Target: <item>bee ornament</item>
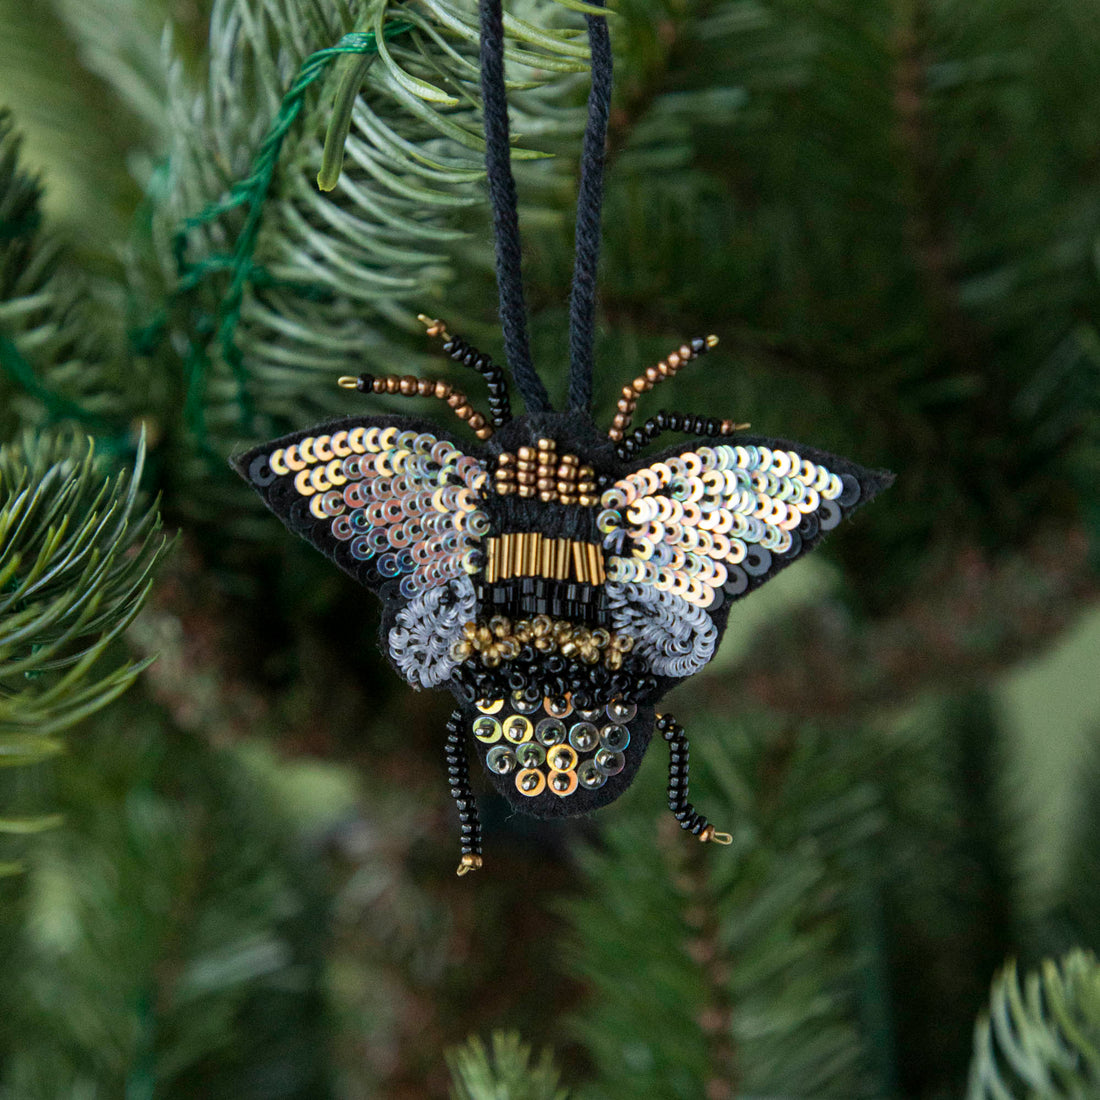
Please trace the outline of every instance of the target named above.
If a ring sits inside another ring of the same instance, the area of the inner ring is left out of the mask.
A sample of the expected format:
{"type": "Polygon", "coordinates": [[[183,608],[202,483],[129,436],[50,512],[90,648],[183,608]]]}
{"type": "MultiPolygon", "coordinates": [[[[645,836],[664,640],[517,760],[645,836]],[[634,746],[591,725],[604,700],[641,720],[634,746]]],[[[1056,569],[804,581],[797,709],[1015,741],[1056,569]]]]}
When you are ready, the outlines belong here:
{"type": "Polygon", "coordinates": [[[718,342],[712,335],[685,343],[624,387],[611,426],[601,431],[590,414],[595,277],[611,58],[604,18],[587,15],[593,74],[578,201],[576,267],[571,305],[569,409],[556,412],[530,362],[519,268],[518,227],[504,94],[500,0],[482,0],[482,88],[485,105],[488,179],[494,212],[502,322],[508,365],[528,411],[513,419],[503,369],[433,318],[420,317],[447,354],[484,376],[489,410],[481,412],[451,383],[407,376],[341,378],[340,384],[367,394],[435,398],[476,435],[475,445],[426,420],[386,415],[355,416],[294,433],[239,456],[233,463],[281,520],[383,600],[381,646],[398,672],[415,688],[447,688],[457,700],[445,735],[449,780],[461,821],[460,875],[481,866],[480,824],[469,783],[468,751],[472,746],[498,792],[519,812],[545,818],[586,814],[614,800],[631,784],[655,730],[670,745],[669,806],[683,828],[703,841],[730,842],[688,800],[688,741],[681,725],[655,710],[663,694],[712,660],[733,604],[816,546],[826,533],[893,479],[804,445],[743,434],[746,424],[663,411],[631,431],[638,397],[670,380],[718,342]],[[639,453],[666,431],[694,436],[653,456],[639,453]]]}

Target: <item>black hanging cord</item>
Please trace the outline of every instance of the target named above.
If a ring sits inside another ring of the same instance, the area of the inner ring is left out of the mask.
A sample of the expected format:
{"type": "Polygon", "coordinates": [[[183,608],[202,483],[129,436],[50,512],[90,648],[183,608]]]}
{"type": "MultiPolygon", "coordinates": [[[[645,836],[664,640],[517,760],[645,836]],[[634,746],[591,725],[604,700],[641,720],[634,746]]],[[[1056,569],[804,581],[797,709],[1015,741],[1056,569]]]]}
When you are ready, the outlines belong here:
{"type": "Polygon", "coordinates": [[[486,164],[490,199],[493,210],[500,312],[507,362],[528,413],[536,414],[551,411],[549,396],[532,363],[527,328],[521,268],[521,254],[516,189],[510,161],[509,130],[503,56],[503,24],[501,0],[480,0],[480,61],[486,147],[486,164]]]}
{"type": "MultiPolygon", "coordinates": [[[[569,406],[571,411],[588,411],[591,405],[597,275],[601,238],[601,215],[606,144],[612,83],[612,55],[606,17],[587,15],[591,60],[591,87],[588,102],[588,116],[583,143],[575,232],[575,261],[570,303],[570,349],[569,406]]],[[[599,6],[604,0],[591,0],[599,6]]]]}

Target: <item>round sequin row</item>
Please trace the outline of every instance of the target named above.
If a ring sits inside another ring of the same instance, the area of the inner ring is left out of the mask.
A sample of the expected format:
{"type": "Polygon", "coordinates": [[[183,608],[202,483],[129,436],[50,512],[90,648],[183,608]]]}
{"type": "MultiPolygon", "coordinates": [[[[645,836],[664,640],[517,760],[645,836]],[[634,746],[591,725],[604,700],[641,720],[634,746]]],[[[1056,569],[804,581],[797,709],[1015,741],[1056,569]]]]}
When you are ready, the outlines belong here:
{"type": "Polygon", "coordinates": [[[489,518],[480,508],[480,492],[487,484],[487,475],[479,461],[431,434],[395,428],[361,427],[305,439],[290,447],[274,451],[268,460],[274,473],[293,472],[296,491],[310,500],[310,509],[317,518],[330,521],[333,537],[346,545],[353,560],[369,563],[382,579],[400,579],[400,594],[408,600],[463,573],[472,574],[480,568],[479,546],[489,527],[489,518]]]}
{"type": "Polygon", "coordinates": [[[602,663],[613,669],[621,667],[623,655],[631,650],[634,639],[628,635],[618,635],[602,628],[591,628],[542,615],[529,620],[520,620],[514,623],[504,616],[495,616],[486,623],[465,623],[462,639],[455,643],[451,652],[453,659],[460,662],[478,656],[485,667],[492,668],[518,657],[525,646],[542,653],[560,652],[562,656],[589,664],[602,663]]]}
{"type": "Polygon", "coordinates": [[[720,589],[730,581],[730,566],[742,566],[750,574],[767,571],[773,553],[784,555],[801,544],[796,530],[807,518],[838,498],[843,505],[858,499],[859,487],[854,478],[840,476],[794,452],[755,446],[709,445],[653,464],[619,480],[603,494],[597,524],[604,536],[604,547],[612,552],[607,569],[609,582],[649,584],[704,609],[721,600],[720,589]]]}
{"type": "Polygon", "coordinates": [[[522,795],[533,798],[547,791],[559,797],[567,797],[578,789],[597,790],[625,767],[625,751],[630,742],[630,734],[626,724],[636,715],[636,706],[616,699],[600,711],[574,711],[567,699],[543,701],[548,716],[541,719],[523,714],[511,714],[501,721],[497,716],[503,706],[503,700],[478,704],[480,715],[473,721],[472,732],[481,743],[494,746],[486,753],[486,762],[491,771],[500,775],[515,775],[515,787],[522,795]],[[563,719],[572,714],[575,720],[567,724],[563,719]]]}

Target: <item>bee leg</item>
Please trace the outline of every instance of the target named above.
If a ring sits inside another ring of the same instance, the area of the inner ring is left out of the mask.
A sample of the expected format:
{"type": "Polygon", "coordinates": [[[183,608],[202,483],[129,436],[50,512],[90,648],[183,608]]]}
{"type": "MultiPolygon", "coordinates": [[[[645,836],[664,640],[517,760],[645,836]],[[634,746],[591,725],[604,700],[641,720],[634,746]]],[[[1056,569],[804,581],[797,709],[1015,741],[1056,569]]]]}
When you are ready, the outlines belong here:
{"type": "Polygon", "coordinates": [[[461,859],[456,873],[461,876],[482,866],[481,843],[481,827],[476,804],[469,783],[469,770],[462,711],[454,710],[447,723],[446,759],[450,792],[459,813],[461,845],[461,859]]]}
{"type": "Polygon", "coordinates": [[[704,815],[698,812],[688,800],[689,770],[689,744],[684,728],[669,715],[658,715],[656,727],[670,747],[669,785],[668,789],[669,807],[682,829],[689,831],[703,842],[713,842],[725,845],[732,844],[731,834],[716,831],[704,815]]]}
{"type": "Polygon", "coordinates": [[[427,328],[427,335],[443,339],[443,352],[450,358],[477,371],[484,377],[488,386],[490,414],[493,427],[498,428],[512,419],[507,387],[502,368],[491,359],[460,336],[449,334],[445,322],[419,314],[418,318],[427,328]]]}
{"type": "Polygon", "coordinates": [[[619,459],[628,459],[665,431],[672,431],[711,437],[727,436],[746,429],[751,425],[735,422],[731,420],[666,412],[662,410],[625,438],[616,447],[619,459]]]}

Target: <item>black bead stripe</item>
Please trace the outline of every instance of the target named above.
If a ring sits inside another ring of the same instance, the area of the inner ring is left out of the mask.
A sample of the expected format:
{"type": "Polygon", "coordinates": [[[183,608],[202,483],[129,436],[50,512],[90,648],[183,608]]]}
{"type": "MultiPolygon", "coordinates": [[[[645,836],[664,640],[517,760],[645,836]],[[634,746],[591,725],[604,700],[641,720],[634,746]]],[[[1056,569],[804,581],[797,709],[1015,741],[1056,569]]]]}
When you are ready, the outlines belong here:
{"type": "Polygon", "coordinates": [[[477,807],[469,782],[469,769],[461,711],[456,709],[452,713],[447,723],[447,733],[445,748],[448,778],[451,796],[458,810],[460,826],[460,836],[461,854],[481,857],[481,827],[477,807]]]}
{"type": "Polygon", "coordinates": [[[723,421],[717,418],[671,413],[662,410],[625,438],[617,447],[617,455],[622,460],[627,460],[665,431],[672,431],[713,438],[723,436],[722,427],[723,421]]]}
{"type": "Polygon", "coordinates": [[[684,728],[669,715],[665,714],[657,717],[656,728],[669,744],[670,752],[668,796],[670,809],[681,828],[697,836],[710,824],[707,818],[696,810],[688,799],[689,787],[689,744],[684,728]]]}

